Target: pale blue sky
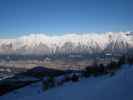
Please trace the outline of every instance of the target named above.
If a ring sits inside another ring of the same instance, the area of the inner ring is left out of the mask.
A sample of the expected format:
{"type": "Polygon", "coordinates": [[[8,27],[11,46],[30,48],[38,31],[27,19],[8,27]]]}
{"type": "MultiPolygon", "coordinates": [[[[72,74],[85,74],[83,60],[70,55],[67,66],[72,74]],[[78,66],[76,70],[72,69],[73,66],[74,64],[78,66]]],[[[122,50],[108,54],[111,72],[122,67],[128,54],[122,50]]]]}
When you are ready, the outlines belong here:
{"type": "Polygon", "coordinates": [[[24,35],[30,33],[48,33],[49,35],[53,34],[56,35],[68,32],[100,32],[121,31],[133,31],[133,8],[132,3],[133,5],[133,0],[0,0],[0,37],[8,37],[24,35]]]}

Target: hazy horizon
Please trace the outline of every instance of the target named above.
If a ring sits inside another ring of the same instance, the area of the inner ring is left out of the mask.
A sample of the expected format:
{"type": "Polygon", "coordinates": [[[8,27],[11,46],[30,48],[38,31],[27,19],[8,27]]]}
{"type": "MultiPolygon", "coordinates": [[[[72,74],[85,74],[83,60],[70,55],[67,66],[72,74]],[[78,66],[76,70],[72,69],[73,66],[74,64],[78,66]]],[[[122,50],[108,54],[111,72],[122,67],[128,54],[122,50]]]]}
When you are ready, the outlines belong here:
{"type": "Polygon", "coordinates": [[[79,35],[86,35],[84,34],[92,36],[90,35],[96,35],[94,34],[100,35],[104,34],[113,33],[117,34],[118,32],[118,34],[121,33],[125,34],[126,33],[132,33],[132,31],[116,31],[112,32],[111,31],[107,32],[71,32],[57,33],[52,33],[38,32],[33,32],[29,33],[31,32],[27,33],[29,32],[17,35],[12,35],[4,36],[0,36],[0,39],[13,39],[26,36],[37,35],[42,35],[50,37],[57,37],[55,36],[59,37],[67,35],[74,35],[72,34],[79,35]]]}

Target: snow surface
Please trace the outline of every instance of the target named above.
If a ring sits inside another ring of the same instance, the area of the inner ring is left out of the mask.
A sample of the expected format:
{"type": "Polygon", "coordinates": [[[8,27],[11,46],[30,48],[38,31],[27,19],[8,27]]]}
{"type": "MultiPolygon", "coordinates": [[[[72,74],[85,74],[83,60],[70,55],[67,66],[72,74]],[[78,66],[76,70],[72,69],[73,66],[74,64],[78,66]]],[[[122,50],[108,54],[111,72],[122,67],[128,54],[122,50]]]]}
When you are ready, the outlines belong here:
{"type": "Polygon", "coordinates": [[[119,71],[113,76],[112,77],[108,75],[95,78],[96,77],[92,77],[87,79],[83,79],[80,81],[76,83],[67,83],[62,86],[54,88],[50,90],[46,91],[42,91],[41,87],[41,83],[36,83],[18,90],[16,90],[6,95],[0,97],[0,100],[133,100],[133,77],[132,79],[133,73],[133,66],[129,65],[123,65],[121,70],[119,71]]]}

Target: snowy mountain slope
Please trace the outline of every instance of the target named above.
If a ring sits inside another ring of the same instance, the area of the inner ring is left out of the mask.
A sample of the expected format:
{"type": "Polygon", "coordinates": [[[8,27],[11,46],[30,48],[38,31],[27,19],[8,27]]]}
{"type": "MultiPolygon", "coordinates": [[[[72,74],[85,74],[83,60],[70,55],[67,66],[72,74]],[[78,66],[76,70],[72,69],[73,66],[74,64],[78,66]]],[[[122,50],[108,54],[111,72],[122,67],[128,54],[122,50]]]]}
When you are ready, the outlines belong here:
{"type": "Polygon", "coordinates": [[[133,73],[133,66],[129,65],[123,65],[123,69],[116,73],[116,75],[112,77],[108,76],[106,76],[95,78],[92,77],[87,79],[83,79],[79,82],[75,83],[67,83],[63,86],[49,90],[50,91],[42,91],[41,87],[41,83],[37,83],[26,87],[15,91],[6,95],[0,97],[0,100],[9,100],[10,97],[10,100],[49,100],[132,100],[133,98],[133,77],[132,79],[133,73]]]}
{"type": "Polygon", "coordinates": [[[53,54],[57,53],[62,54],[79,53],[77,54],[84,53],[96,53],[106,51],[124,51],[128,49],[126,48],[132,48],[133,46],[133,37],[130,35],[126,35],[131,33],[129,32],[122,32],[116,33],[108,32],[110,33],[98,34],[95,33],[91,34],[77,34],[75,33],[71,34],[67,34],[60,36],[50,36],[42,34],[32,34],[28,36],[24,36],[12,39],[0,39],[0,54],[53,54]]]}

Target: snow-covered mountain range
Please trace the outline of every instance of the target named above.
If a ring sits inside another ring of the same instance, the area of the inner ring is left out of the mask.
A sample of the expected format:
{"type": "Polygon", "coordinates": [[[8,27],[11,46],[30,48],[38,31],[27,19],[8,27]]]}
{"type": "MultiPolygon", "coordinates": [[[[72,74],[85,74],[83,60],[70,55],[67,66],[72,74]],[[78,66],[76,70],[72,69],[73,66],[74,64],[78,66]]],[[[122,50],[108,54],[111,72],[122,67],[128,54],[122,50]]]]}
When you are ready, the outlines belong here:
{"type": "Polygon", "coordinates": [[[91,34],[87,33],[83,34],[78,34],[74,33],[66,34],[59,36],[50,36],[43,34],[31,34],[27,36],[25,36],[9,39],[0,39],[0,54],[73,54],[90,53],[88,54],[99,53],[104,51],[111,52],[123,52],[123,53],[127,52],[128,49],[133,47],[133,37],[132,32],[119,32],[117,33],[113,32],[109,32],[107,33],[103,33],[99,34],[95,33],[91,34]]]}

